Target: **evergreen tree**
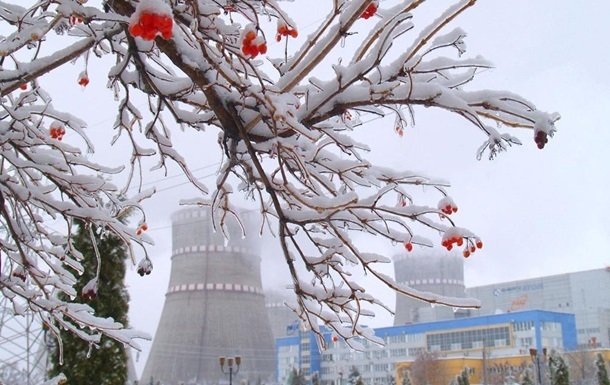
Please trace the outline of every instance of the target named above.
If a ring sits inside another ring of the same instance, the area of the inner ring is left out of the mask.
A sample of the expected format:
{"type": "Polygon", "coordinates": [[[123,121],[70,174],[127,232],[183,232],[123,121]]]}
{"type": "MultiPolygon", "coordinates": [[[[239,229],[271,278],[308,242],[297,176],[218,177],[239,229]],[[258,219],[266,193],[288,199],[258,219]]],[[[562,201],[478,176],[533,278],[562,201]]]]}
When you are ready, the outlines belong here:
{"type": "Polygon", "coordinates": [[[595,366],[597,367],[596,376],[598,385],[610,385],[610,381],[606,367],[603,355],[599,353],[596,356],[595,366]]]}
{"type": "Polygon", "coordinates": [[[405,370],[403,373],[402,379],[401,381],[401,385],[412,385],[411,379],[410,376],[410,371],[405,370]]]}
{"type": "Polygon", "coordinates": [[[320,381],[318,372],[314,372],[311,379],[311,384],[314,385],[320,385],[320,381]]]}
{"type": "Polygon", "coordinates": [[[470,385],[469,376],[469,371],[467,367],[464,367],[460,374],[457,377],[457,384],[460,385],[470,385]]]}
{"type": "MultiPolygon", "coordinates": [[[[115,235],[101,235],[94,229],[95,242],[103,261],[99,267],[99,277],[94,281],[98,263],[92,242],[90,229],[77,222],[77,229],[72,238],[74,245],[85,256],[82,262],[84,273],[77,277],[77,282],[74,287],[80,295],[74,302],[85,303],[95,309],[95,314],[101,317],[110,317],[126,326],[129,296],[124,284],[124,279],[126,270],[125,263],[128,254],[124,242],[115,235]],[[96,281],[100,282],[99,288],[96,281]]],[[[54,337],[49,336],[54,343],[51,349],[51,361],[50,376],[64,373],[71,384],[88,385],[124,385],[127,381],[127,354],[124,345],[102,335],[99,345],[93,347],[72,333],[61,331],[61,338],[63,345],[63,365],[61,364],[58,344],[54,337]]]]}
{"type": "Polygon", "coordinates": [[[551,385],[570,385],[569,377],[569,373],[567,365],[564,360],[557,351],[553,350],[549,356],[549,368],[551,385]]]}
{"type": "Polygon", "coordinates": [[[350,372],[347,381],[349,385],[357,385],[359,378],[361,381],[361,376],[359,371],[356,366],[352,366],[350,370],[350,372]]]}
{"type": "Polygon", "coordinates": [[[522,377],[521,375],[520,385],[534,385],[534,381],[530,370],[526,368],[523,372],[522,377]]]}
{"type": "Polygon", "coordinates": [[[304,374],[300,370],[298,371],[294,368],[293,368],[289,375],[288,379],[287,380],[287,385],[306,385],[306,382],[304,374]]]}

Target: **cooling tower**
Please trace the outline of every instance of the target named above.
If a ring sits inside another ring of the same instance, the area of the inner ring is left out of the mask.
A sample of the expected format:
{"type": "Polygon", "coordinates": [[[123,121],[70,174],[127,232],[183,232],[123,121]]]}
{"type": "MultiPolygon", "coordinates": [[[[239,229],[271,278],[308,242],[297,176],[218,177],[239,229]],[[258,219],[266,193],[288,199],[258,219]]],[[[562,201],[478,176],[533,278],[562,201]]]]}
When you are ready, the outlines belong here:
{"type": "Polygon", "coordinates": [[[265,295],[265,304],[269,318],[271,328],[274,339],[285,336],[298,334],[301,323],[300,319],[292,309],[296,306],[296,295],[292,289],[285,289],[283,290],[266,290],[265,295]]]}
{"type": "Polygon", "coordinates": [[[262,288],[259,249],[259,238],[256,229],[247,229],[247,238],[242,238],[241,231],[236,221],[229,221],[230,240],[226,241],[221,232],[213,232],[209,208],[192,208],[176,212],[172,217],[172,263],[169,285],[162,314],[142,376],[141,383],[161,383],[165,385],[228,383],[228,377],[222,373],[219,363],[219,357],[241,356],[241,366],[237,375],[233,375],[233,382],[268,383],[274,374],[274,343],[266,311],[262,288]]]}
{"type": "MultiPolygon", "coordinates": [[[[440,251],[432,251],[417,254],[413,252],[408,254],[395,256],[394,261],[395,277],[396,281],[418,290],[454,297],[465,297],[464,274],[463,258],[440,251]]],[[[453,308],[443,306],[437,306],[433,307],[428,303],[402,295],[397,295],[394,323],[395,326],[413,323],[434,321],[457,318],[453,308]]]]}

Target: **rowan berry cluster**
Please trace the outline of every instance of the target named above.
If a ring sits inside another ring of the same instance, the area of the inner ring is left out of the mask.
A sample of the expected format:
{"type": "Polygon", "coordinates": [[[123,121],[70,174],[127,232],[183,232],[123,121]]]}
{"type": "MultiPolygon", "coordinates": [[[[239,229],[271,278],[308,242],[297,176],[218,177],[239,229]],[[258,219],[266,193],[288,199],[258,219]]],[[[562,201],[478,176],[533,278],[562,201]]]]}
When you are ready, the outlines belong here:
{"type": "Polygon", "coordinates": [[[81,295],[83,299],[87,301],[90,300],[94,300],[97,298],[98,294],[98,285],[97,278],[95,278],[91,280],[83,287],[81,295]]]}
{"type": "Polygon", "coordinates": [[[19,279],[24,282],[26,281],[26,276],[25,269],[21,266],[16,266],[18,267],[14,268],[11,275],[14,277],[19,279]]]}
{"type": "Polygon", "coordinates": [[[148,230],[148,227],[146,223],[142,223],[138,228],[136,232],[137,235],[141,235],[144,231],[148,230]]]}
{"type": "Polygon", "coordinates": [[[478,249],[480,249],[484,246],[481,240],[478,239],[474,241],[468,240],[468,242],[467,247],[463,250],[463,254],[464,258],[467,258],[478,249]]]}
{"type": "Polygon", "coordinates": [[[441,243],[448,251],[452,250],[454,246],[461,247],[465,242],[465,247],[463,253],[464,258],[467,258],[478,249],[482,249],[483,245],[482,241],[476,237],[466,237],[461,233],[459,229],[455,228],[451,228],[445,232],[441,243]]]}
{"type": "Polygon", "coordinates": [[[54,121],[50,126],[49,131],[49,135],[54,139],[61,141],[66,132],[64,126],[60,122],[56,121],[54,121]]]}
{"type": "Polygon", "coordinates": [[[80,86],[85,87],[89,84],[90,81],[86,73],[84,72],[82,72],[79,76],[77,82],[80,86]]]}
{"type": "Polygon", "coordinates": [[[282,22],[283,23],[278,23],[278,25],[276,37],[276,42],[280,42],[283,36],[290,36],[294,38],[298,37],[298,30],[294,28],[282,22]]]}
{"type": "Polygon", "coordinates": [[[439,201],[437,208],[447,215],[452,215],[450,214],[455,213],[459,210],[455,203],[450,197],[446,196],[439,201]]]}
{"type": "Polygon", "coordinates": [[[166,40],[170,39],[172,35],[173,20],[171,16],[155,13],[148,11],[143,11],[139,16],[139,18],[132,18],[129,28],[130,34],[135,37],[141,37],[142,39],[150,41],[155,39],[159,35],[166,40]]]}
{"type": "Polygon", "coordinates": [[[373,1],[365,10],[361,16],[360,17],[364,19],[367,19],[373,16],[374,16],[378,9],[378,1],[373,1]]]}
{"type": "Polygon", "coordinates": [[[69,21],[72,26],[74,25],[79,24],[83,22],[83,19],[77,16],[73,15],[71,17],[70,15],[69,21]]]}
{"type": "Polygon", "coordinates": [[[535,142],[537,145],[538,149],[543,149],[548,141],[548,136],[546,132],[542,131],[536,131],[535,136],[535,142]]]}
{"type": "Polygon", "coordinates": [[[137,272],[140,276],[149,275],[152,271],[153,268],[152,263],[148,258],[143,258],[139,263],[137,267],[137,272]]]}
{"type": "Polygon", "coordinates": [[[262,37],[259,37],[255,30],[249,28],[244,31],[242,39],[242,47],[241,49],[244,54],[254,58],[259,54],[265,54],[267,51],[267,47],[266,43],[262,37]]]}

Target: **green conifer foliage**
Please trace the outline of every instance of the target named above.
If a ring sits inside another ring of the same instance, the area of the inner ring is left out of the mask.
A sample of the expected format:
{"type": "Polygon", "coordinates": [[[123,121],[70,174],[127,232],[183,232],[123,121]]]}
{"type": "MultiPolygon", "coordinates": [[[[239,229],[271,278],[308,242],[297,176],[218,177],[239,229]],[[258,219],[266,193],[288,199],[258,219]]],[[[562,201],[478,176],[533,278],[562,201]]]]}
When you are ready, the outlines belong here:
{"type": "MultiPolygon", "coordinates": [[[[101,258],[101,262],[97,290],[83,290],[95,277],[98,263],[91,240],[90,229],[78,224],[72,239],[76,247],[84,256],[83,264],[84,272],[80,277],[75,273],[78,281],[74,286],[80,296],[73,302],[85,303],[93,308],[98,317],[110,317],[126,326],[127,320],[129,296],[124,284],[126,270],[125,263],[128,253],[122,240],[115,236],[100,235],[97,231],[93,231],[101,258]]],[[[51,353],[50,377],[64,372],[70,384],[87,385],[125,385],[128,379],[126,347],[115,341],[103,336],[98,346],[91,346],[73,333],[62,331],[61,338],[63,345],[63,366],[60,362],[58,344],[54,336],[49,333],[48,340],[52,342],[51,353]]]]}
{"type": "Polygon", "coordinates": [[[412,382],[410,376],[410,371],[404,371],[401,382],[401,385],[412,385],[412,382]]]}
{"type": "Polygon", "coordinates": [[[466,367],[464,367],[460,374],[457,377],[457,384],[460,385],[470,385],[469,374],[469,369],[466,367]]]}
{"type": "Polygon", "coordinates": [[[521,385],[534,385],[534,382],[531,371],[529,369],[525,369],[521,377],[520,384],[521,385]]]}
{"type": "Polygon", "coordinates": [[[610,381],[606,367],[603,355],[598,353],[596,357],[595,365],[597,369],[596,374],[597,381],[598,385],[610,385],[610,381]]]}
{"type": "Polygon", "coordinates": [[[557,351],[553,350],[549,356],[549,363],[548,361],[550,375],[550,379],[551,385],[570,385],[569,376],[569,371],[567,365],[565,361],[557,351]]]}

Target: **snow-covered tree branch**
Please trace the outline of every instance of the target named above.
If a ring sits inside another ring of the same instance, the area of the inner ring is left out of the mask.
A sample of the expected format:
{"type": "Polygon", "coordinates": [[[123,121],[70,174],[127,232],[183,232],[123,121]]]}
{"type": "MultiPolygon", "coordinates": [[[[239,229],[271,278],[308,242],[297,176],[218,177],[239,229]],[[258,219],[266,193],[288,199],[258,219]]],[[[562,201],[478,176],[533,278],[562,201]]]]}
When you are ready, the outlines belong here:
{"type": "Polygon", "coordinates": [[[351,277],[354,266],[379,279],[397,292],[431,302],[453,306],[476,307],[477,302],[418,292],[379,272],[378,264],[390,261],[386,256],[362,251],[354,233],[372,234],[412,250],[413,245],[459,247],[467,257],[483,245],[475,233],[457,226],[450,215],[457,210],[444,181],[428,178],[415,171],[389,169],[367,161],[368,144],[356,142],[351,132],[368,129],[363,116],[394,117],[386,135],[401,135],[418,106],[434,107],[455,113],[480,130],[484,141],[477,154],[492,158],[520,140],[511,133],[515,128],[531,129],[536,145],[543,149],[560,115],[538,111],[530,101],[507,91],[472,91],[471,83],[480,71],[492,65],[481,57],[466,57],[465,32],[454,25],[459,15],[474,5],[475,0],[457,1],[431,21],[417,18],[425,0],[395,1],[385,8],[370,0],[332,0],[329,10],[305,40],[299,38],[299,19],[285,11],[285,3],[274,0],[109,0],[94,4],[85,0],[40,0],[27,5],[20,1],[0,1],[1,38],[0,43],[1,142],[0,219],[2,234],[0,249],[8,258],[0,277],[1,292],[16,303],[38,312],[53,331],[62,326],[94,342],[102,333],[130,344],[139,335],[109,320],[97,320],[88,307],[59,301],[58,291],[75,297],[74,276],[81,268],[82,255],[71,243],[74,220],[116,235],[126,243],[141,275],[150,273],[153,267],[147,256],[138,262],[135,258],[135,247],[145,252],[152,239],[146,235],[146,215],[140,203],[155,190],[127,194],[130,187],[143,185],[142,159],[155,157],[158,169],[175,162],[202,194],[183,202],[214,207],[214,224],[222,230],[226,214],[238,215],[231,199],[236,189],[258,202],[261,215],[261,231],[270,232],[279,240],[298,298],[297,312],[316,330],[321,323],[333,328],[344,337],[369,334],[359,326],[359,317],[370,314],[365,304],[384,306],[351,277]],[[62,90],[43,90],[40,80],[60,67],[79,59],[86,63],[74,86],[87,87],[89,57],[113,57],[114,64],[107,69],[109,90],[117,99],[114,134],[109,143],[125,136],[131,144],[130,164],[117,168],[91,162],[87,154],[95,150],[87,134],[87,123],[73,111],[57,111],[52,98],[62,90]],[[225,155],[215,184],[206,186],[191,173],[188,160],[174,146],[171,133],[178,128],[201,131],[215,126],[219,133],[219,153],[225,155]],[[435,203],[414,201],[413,191],[427,185],[435,203]],[[128,211],[137,213],[137,225],[124,224],[118,219],[128,211]],[[439,231],[440,239],[427,239],[420,234],[423,227],[439,231]],[[283,53],[269,54],[272,41],[284,45],[283,53]],[[77,133],[79,140],[61,141],[66,132],[77,133]],[[108,181],[119,176],[128,181],[121,187],[108,181]],[[147,99],[147,111],[140,111],[136,102],[147,99]]]}

